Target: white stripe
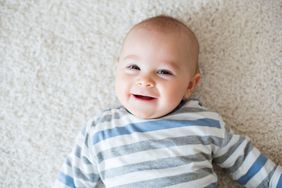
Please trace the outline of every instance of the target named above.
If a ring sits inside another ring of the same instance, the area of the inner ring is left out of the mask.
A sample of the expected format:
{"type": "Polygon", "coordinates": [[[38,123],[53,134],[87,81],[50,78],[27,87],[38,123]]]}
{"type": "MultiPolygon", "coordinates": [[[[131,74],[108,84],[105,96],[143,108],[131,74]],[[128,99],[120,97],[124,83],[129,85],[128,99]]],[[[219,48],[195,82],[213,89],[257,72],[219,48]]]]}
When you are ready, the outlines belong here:
{"type": "Polygon", "coordinates": [[[206,146],[202,145],[198,144],[200,145],[192,145],[178,146],[167,148],[158,149],[152,150],[148,150],[131,154],[127,155],[120,156],[118,157],[105,160],[100,164],[100,170],[108,170],[112,168],[121,167],[125,165],[135,164],[137,163],[156,160],[165,158],[181,156],[185,156],[192,155],[200,153],[204,153],[209,154],[211,153],[211,149],[206,146]]]}
{"type": "Polygon", "coordinates": [[[211,174],[207,176],[197,180],[187,182],[174,185],[165,187],[168,188],[188,188],[186,187],[194,188],[205,187],[211,184],[211,183],[215,183],[217,182],[217,178],[215,174],[211,174]]]}
{"type": "Polygon", "coordinates": [[[161,139],[185,136],[212,136],[219,137],[219,139],[222,135],[221,129],[211,127],[193,126],[189,126],[185,127],[182,127],[167,129],[160,130],[141,133],[137,132],[138,133],[133,133],[129,135],[125,135],[113,137],[100,142],[95,145],[95,152],[98,153],[115,147],[122,146],[126,143],[127,144],[131,144],[151,139],[155,139],[157,140],[161,139]]]}
{"type": "Polygon", "coordinates": [[[241,151],[244,151],[245,148],[248,143],[247,139],[246,141],[245,139],[236,149],[223,163],[222,163],[218,165],[221,166],[225,168],[229,168],[232,167],[238,158],[239,157],[242,155],[246,154],[245,153],[241,151]]]}
{"type": "Polygon", "coordinates": [[[209,161],[204,161],[202,162],[194,162],[190,164],[172,168],[163,169],[151,170],[141,171],[130,173],[123,175],[111,178],[109,178],[105,180],[105,184],[110,187],[113,186],[120,186],[126,184],[134,183],[149,180],[165,177],[180,175],[184,173],[194,172],[199,169],[209,167],[207,168],[212,168],[212,167],[209,161]]]}
{"type": "Polygon", "coordinates": [[[205,118],[205,119],[207,118],[212,119],[218,121],[219,121],[219,115],[216,113],[211,112],[207,111],[202,111],[204,112],[186,112],[174,114],[167,116],[164,118],[163,119],[181,120],[196,120],[205,118]]]}
{"type": "Polygon", "coordinates": [[[267,160],[267,161],[263,167],[263,168],[260,169],[248,182],[245,186],[248,187],[258,187],[258,186],[269,174],[273,169],[275,164],[270,160],[267,160]]]}
{"type": "Polygon", "coordinates": [[[241,177],[246,174],[248,170],[252,167],[253,164],[257,159],[260,155],[260,152],[254,147],[247,156],[246,158],[242,164],[238,169],[238,170],[233,173],[232,176],[235,180],[237,180],[241,177]]]}
{"type": "Polygon", "coordinates": [[[65,173],[64,174],[72,176],[72,175],[68,173],[73,171],[72,167],[74,166],[70,166],[65,163],[64,163],[61,169],[61,172],[65,173]]]}
{"type": "Polygon", "coordinates": [[[280,166],[278,166],[274,173],[270,182],[270,188],[276,188],[280,177],[281,177],[282,173],[282,167],[280,166]]]}

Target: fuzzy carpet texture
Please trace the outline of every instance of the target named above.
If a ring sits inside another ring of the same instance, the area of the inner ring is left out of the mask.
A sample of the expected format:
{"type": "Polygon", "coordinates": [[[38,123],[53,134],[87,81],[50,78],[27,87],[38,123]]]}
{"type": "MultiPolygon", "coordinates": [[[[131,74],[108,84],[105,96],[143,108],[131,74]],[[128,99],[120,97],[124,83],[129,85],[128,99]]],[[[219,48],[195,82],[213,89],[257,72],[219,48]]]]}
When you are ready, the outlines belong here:
{"type": "MultiPolygon", "coordinates": [[[[125,34],[132,25],[146,18],[160,14],[167,14],[183,20],[196,34],[201,45],[200,60],[200,67],[202,75],[201,83],[194,95],[202,101],[208,108],[221,114],[226,122],[234,131],[248,136],[252,139],[255,146],[277,163],[282,165],[282,62],[282,0],[256,0],[252,1],[238,0],[100,0],[24,0],[0,0],[0,135],[1,139],[0,150],[0,188],[47,188],[52,184],[65,157],[71,150],[75,137],[85,122],[103,109],[119,104],[114,94],[114,75],[115,63],[125,34]]],[[[229,178],[223,170],[216,168],[219,178],[219,187],[237,188],[241,187],[229,178]]]]}

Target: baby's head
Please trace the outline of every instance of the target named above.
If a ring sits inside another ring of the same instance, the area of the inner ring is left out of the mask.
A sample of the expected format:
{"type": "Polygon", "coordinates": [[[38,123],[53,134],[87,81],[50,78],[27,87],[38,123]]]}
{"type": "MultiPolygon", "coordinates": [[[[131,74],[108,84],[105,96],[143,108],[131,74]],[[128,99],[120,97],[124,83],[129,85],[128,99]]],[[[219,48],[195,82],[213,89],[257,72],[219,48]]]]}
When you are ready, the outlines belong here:
{"type": "Polygon", "coordinates": [[[157,118],[165,115],[171,112],[179,105],[182,100],[190,97],[200,79],[200,74],[198,68],[198,61],[199,47],[197,39],[191,30],[181,22],[173,18],[166,16],[157,16],[143,21],[133,27],[127,35],[122,48],[117,67],[115,88],[117,96],[123,106],[134,115],[140,118],[157,118]]]}

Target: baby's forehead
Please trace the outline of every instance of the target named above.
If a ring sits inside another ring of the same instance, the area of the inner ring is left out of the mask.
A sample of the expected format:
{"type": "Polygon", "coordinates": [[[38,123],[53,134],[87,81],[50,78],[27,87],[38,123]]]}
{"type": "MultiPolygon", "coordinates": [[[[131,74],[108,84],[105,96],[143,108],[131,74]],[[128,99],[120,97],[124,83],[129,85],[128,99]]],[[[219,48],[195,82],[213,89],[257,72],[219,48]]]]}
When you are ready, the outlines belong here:
{"type": "Polygon", "coordinates": [[[197,50],[199,47],[198,41],[195,35],[190,28],[189,28],[181,22],[173,19],[168,18],[164,18],[160,17],[162,18],[157,18],[146,20],[137,24],[132,27],[125,38],[125,40],[126,40],[128,36],[136,31],[141,30],[145,30],[149,32],[151,32],[155,34],[174,34],[179,38],[183,39],[190,46],[194,46],[197,50]]]}

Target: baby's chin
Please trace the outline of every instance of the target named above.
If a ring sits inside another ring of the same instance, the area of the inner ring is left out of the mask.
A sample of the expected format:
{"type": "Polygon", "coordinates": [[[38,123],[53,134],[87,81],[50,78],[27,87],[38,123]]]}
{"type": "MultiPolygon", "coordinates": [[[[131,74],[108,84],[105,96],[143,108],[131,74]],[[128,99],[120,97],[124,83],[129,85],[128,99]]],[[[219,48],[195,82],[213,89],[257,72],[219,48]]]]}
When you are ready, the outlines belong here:
{"type": "Polygon", "coordinates": [[[142,119],[154,119],[162,117],[164,115],[154,112],[156,111],[151,111],[151,112],[147,110],[148,111],[144,110],[139,110],[135,108],[129,108],[131,107],[127,108],[128,111],[136,117],[142,119]]]}
{"type": "Polygon", "coordinates": [[[161,116],[153,113],[144,112],[135,110],[132,110],[128,109],[130,113],[131,113],[136,117],[142,119],[153,119],[158,118],[161,116]]]}

